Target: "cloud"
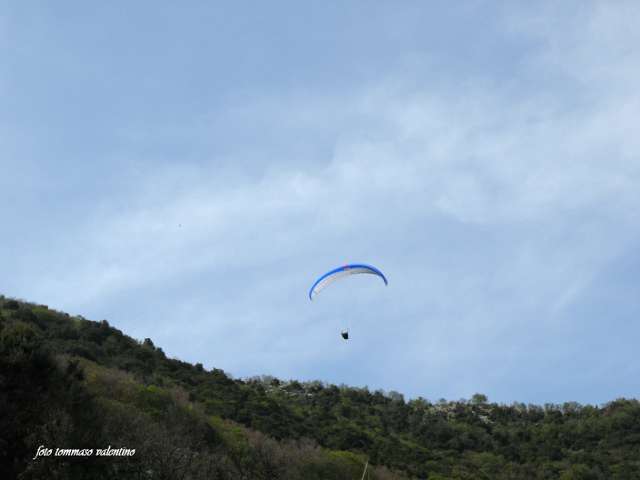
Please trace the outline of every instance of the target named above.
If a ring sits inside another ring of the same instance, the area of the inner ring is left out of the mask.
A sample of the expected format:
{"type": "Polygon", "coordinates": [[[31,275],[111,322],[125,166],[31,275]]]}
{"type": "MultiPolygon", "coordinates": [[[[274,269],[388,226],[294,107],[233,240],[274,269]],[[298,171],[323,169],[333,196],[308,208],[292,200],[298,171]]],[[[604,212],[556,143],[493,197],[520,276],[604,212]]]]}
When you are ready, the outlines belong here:
{"type": "MultiPolygon", "coordinates": [[[[581,399],[603,398],[595,390],[611,370],[593,368],[572,391],[562,381],[580,370],[566,355],[577,352],[587,365],[592,365],[580,340],[565,338],[588,312],[574,313],[599,283],[610,264],[626,257],[639,239],[640,146],[634,131],[638,109],[635,33],[629,25],[637,10],[632,4],[616,10],[601,3],[577,16],[548,7],[538,12],[506,11],[502,28],[526,43],[519,61],[507,64],[509,74],[444,80],[424,73],[435,64],[427,51],[414,51],[394,68],[354,89],[273,91],[228,97],[221,108],[186,119],[126,123],[119,129],[120,151],[112,152],[126,180],[111,185],[114,193],[88,205],[89,214],[20,264],[21,272],[11,285],[25,296],[111,322],[141,338],[150,336],[169,353],[243,375],[263,373],[397,389],[411,395],[461,397],[481,390],[501,400],[554,400],[580,392],[581,399]],[[369,261],[381,267],[391,280],[388,289],[368,282],[354,282],[311,305],[305,297],[309,283],[326,269],[349,260],[369,261]],[[347,347],[336,334],[346,319],[353,318],[354,339],[347,347]],[[175,151],[185,155],[181,161],[154,158],[154,151],[175,151]],[[557,371],[549,391],[536,391],[551,368],[557,371]]],[[[619,301],[613,308],[623,312],[627,306],[619,301]]],[[[593,325],[583,335],[598,335],[593,325]]]]}

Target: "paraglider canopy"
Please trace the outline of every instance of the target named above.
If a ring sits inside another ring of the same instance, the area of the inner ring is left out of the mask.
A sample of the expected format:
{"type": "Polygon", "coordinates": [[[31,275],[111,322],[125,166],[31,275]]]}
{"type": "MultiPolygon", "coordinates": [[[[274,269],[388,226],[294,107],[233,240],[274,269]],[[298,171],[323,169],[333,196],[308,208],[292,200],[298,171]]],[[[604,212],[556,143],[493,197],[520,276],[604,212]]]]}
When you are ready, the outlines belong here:
{"type": "Polygon", "coordinates": [[[370,265],[362,264],[349,264],[334,269],[326,273],[318,278],[309,291],[309,299],[311,300],[322,290],[332,283],[339,279],[349,275],[360,274],[371,274],[380,277],[387,286],[388,282],[382,271],[370,265]]]}
{"type": "MultiPolygon", "coordinates": [[[[349,264],[334,269],[319,277],[312,286],[308,294],[310,301],[322,290],[332,283],[341,278],[343,278],[349,275],[360,274],[371,274],[379,277],[384,281],[385,285],[388,285],[388,281],[382,272],[373,266],[364,264],[349,264]]],[[[348,328],[341,331],[341,335],[344,340],[349,340],[349,332],[348,328]]]]}

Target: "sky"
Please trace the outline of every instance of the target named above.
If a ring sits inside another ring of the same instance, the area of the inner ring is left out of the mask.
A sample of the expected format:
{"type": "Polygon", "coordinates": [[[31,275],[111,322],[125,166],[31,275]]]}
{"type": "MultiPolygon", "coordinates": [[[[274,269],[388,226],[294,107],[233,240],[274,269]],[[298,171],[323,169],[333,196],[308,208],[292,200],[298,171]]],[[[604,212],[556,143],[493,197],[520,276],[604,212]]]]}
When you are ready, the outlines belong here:
{"type": "Polygon", "coordinates": [[[569,401],[596,404],[640,395],[640,133],[640,4],[633,2],[370,1],[155,2],[0,2],[0,293],[96,320],[104,320],[137,339],[151,338],[168,356],[224,370],[236,378],[263,375],[397,391],[409,398],[460,400],[482,392],[493,402],[558,403],[569,401]],[[374,264],[388,276],[388,287],[373,276],[355,275],[331,286],[310,303],[306,293],[316,278],[331,268],[350,262],[374,264]],[[347,343],[338,334],[347,325],[352,335],[347,343]]]}

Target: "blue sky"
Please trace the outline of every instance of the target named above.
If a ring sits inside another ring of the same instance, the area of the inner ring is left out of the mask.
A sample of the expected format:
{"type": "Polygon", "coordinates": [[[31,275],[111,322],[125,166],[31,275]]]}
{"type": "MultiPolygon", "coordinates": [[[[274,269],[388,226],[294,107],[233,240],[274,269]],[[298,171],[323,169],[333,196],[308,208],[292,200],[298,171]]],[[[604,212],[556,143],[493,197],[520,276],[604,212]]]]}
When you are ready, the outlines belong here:
{"type": "Polygon", "coordinates": [[[0,5],[0,292],[97,320],[104,319],[138,339],[149,337],[170,356],[223,369],[238,378],[262,374],[401,391],[408,397],[459,399],[480,391],[496,401],[601,403],[621,396],[638,397],[640,321],[640,92],[640,8],[636,2],[458,2],[190,2],[188,6],[157,2],[7,2],[0,5]],[[348,279],[309,302],[306,291],[319,274],[345,262],[370,262],[386,272],[389,287],[366,277],[348,279]],[[349,322],[353,340],[342,342],[338,331],[349,322]]]}

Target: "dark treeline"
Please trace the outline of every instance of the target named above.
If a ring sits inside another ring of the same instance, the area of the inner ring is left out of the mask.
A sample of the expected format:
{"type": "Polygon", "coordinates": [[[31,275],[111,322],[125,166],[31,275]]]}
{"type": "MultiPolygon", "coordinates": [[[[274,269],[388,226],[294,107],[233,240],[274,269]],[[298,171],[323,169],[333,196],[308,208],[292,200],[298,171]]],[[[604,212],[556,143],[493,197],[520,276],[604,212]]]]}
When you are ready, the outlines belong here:
{"type": "Polygon", "coordinates": [[[567,403],[560,405],[495,404],[479,393],[469,400],[431,402],[422,398],[406,401],[401,394],[312,382],[282,381],[269,376],[238,381],[217,369],[211,370],[167,357],[149,338],[139,343],[103,321],[94,322],[50,310],[42,306],[0,297],[0,478],[27,478],[308,479],[359,479],[366,459],[373,465],[370,479],[426,478],[443,479],[640,479],[640,403],[621,399],[599,407],[567,403]],[[32,460],[40,444],[50,448],[136,448],[133,457],[44,457],[32,460]]]}

